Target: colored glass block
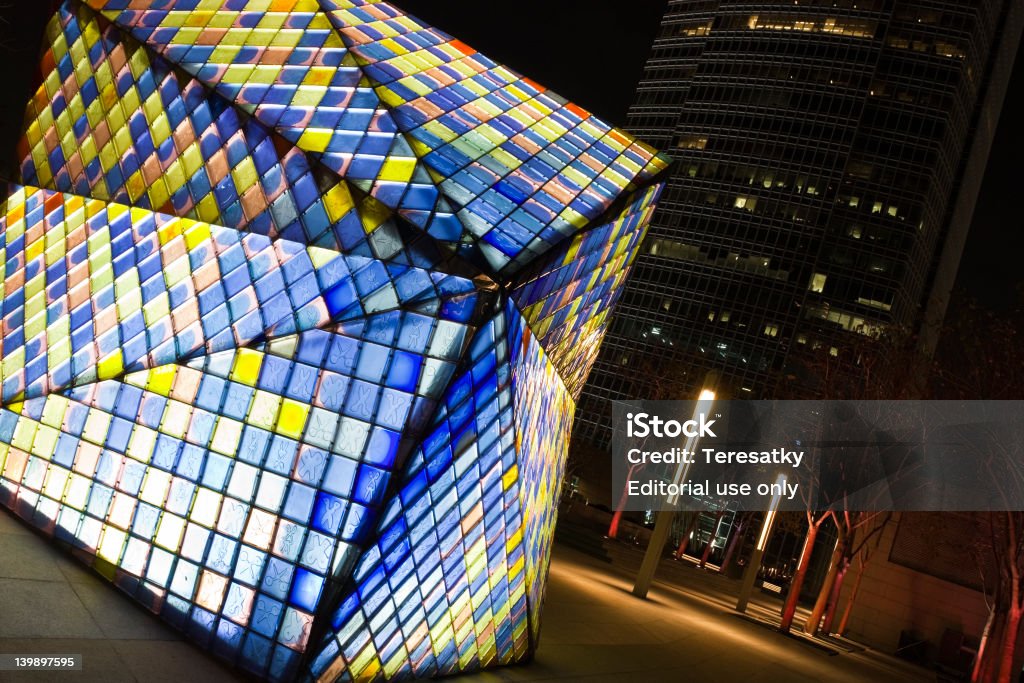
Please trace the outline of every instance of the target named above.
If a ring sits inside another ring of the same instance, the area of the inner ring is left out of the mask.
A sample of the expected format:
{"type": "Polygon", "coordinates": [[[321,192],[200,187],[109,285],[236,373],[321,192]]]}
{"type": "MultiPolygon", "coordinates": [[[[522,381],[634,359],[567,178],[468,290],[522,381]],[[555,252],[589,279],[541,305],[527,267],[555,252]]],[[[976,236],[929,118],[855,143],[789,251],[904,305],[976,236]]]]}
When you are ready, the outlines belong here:
{"type": "Polygon", "coordinates": [[[22,184],[8,186],[0,210],[0,503],[54,539],[199,646],[265,680],[374,680],[443,675],[523,661],[537,644],[544,587],[574,407],[661,189],[654,179],[666,160],[619,130],[384,2],[289,0],[64,0],[48,26],[39,89],[29,103],[20,147],[22,184]]]}
{"type": "Polygon", "coordinates": [[[527,324],[556,367],[574,400],[580,395],[590,368],[594,363],[609,320],[609,314],[620,294],[631,265],[636,256],[661,187],[652,186],[631,196],[627,205],[617,216],[576,236],[518,276],[509,293],[524,315],[527,324]]]}

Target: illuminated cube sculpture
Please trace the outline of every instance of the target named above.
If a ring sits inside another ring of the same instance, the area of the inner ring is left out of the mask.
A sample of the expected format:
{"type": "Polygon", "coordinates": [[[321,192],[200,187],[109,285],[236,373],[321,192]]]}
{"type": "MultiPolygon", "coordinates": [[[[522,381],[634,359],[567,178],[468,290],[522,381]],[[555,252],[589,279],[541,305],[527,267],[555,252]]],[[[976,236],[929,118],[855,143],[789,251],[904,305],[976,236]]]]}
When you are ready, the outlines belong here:
{"type": "Polygon", "coordinates": [[[359,680],[437,675],[520,661],[534,648],[573,410],[657,198],[665,158],[578,107],[384,2],[319,0],[67,0],[48,24],[42,83],[27,108],[20,185],[8,186],[0,220],[4,270],[0,429],[0,502],[205,648],[266,679],[359,680]]]}

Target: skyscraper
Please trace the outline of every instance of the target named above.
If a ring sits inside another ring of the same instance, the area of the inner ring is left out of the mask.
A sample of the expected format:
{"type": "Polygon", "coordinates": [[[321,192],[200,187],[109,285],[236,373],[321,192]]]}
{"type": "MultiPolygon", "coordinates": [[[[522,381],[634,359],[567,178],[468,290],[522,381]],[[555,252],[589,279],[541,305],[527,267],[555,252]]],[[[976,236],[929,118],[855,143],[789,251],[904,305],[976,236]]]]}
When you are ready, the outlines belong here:
{"type": "Polygon", "coordinates": [[[926,348],[934,343],[934,329],[943,317],[1021,33],[1024,9],[1019,2],[988,0],[957,2],[858,0],[801,0],[788,3],[672,0],[666,13],[629,114],[628,128],[673,154],[673,172],[580,405],[577,434],[601,444],[607,438],[611,399],[646,396],[670,373],[679,394],[692,394],[709,368],[716,368],[734,396],[764,397],[804,349],[838,356],[892,327],[918,336],[926,348]]]}

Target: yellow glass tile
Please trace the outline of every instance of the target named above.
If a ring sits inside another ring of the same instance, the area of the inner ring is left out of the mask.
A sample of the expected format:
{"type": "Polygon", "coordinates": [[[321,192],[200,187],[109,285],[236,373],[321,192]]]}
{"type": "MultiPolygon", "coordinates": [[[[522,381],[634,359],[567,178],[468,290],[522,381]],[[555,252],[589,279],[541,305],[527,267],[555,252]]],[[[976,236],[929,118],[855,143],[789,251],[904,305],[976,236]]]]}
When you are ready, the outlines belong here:
{"type": "Polygon", "coordinates": [[[377,228],[391,216],[391,211],[382,203],[368,195],[360,204],[360,213],[364,230],[368,234],[377,228]]]}
{"type": "Polygon", "coordinates": [[[533,125],[534,121],[532,118],[527,115],[517,107],[508,110],[504,113],[509,116],[519,123],[528,127],[533,125]]]}
{"type": "MultiPolygon", "coordinates": [[[[54,121],[53,126],[56,130],[61,142],[62,143],[72,129],[69,115],[65,109],[54,121]]],[[[72,142],[75,140],[72,136],[72,142]]]]}
{"type": "Polygon", "coordinates": [[[327,88],[323,86],[304,85],[300,85],[292,98],[292,104],[297,106],[310,107],[315,107],[321,102],[327,92],[327,88]]]}
{"type": "Polygon", "coordinates": [[[329,217],[332,222],[336,222],[354,208],[354,203],[346,183],[341,182],[331,188],[323,195],[323,201],[329,217]]]}
{"type": "Polygon", "coordinates": [[[370,681],[375,680],[380,668],[380,663],[374,646],[372,640],[367,643],[362,652],[352,661],[350,670],[355,673],[356,680],[361,681],[370,681]]]}
{"type": "Polygon", "coordinates": [[[109,61],[103,61],[95,70],[93,76],[98,90],[102,91],[113,81],[113,77],[111,67],[109,61]]]}
{"type": "Polygon", "coordinates": [[[186,22],[193,13],[194,12],[175,11],[171,11],[167,12],[161,17],[160,26],[166,28],[177,28],[186,24],[186,22]]]}
{"type": "Polygon", "coordinates": [[[148,123],[151,125],[164,110],[161,94],[158,90],[154,90],[146,99],[143,103],[142,108],[148,123]]]}
{"type": "Polygon", "coordinates": [[[91,135],[87,135],[84,141],[80,145],[80,151],[83,164],[88,166],[97,155],[97,151],[95,141],[91,135]]]}
{"type": "Polygon", "coordinates": [[[151,124],[150,128],[153,140],[155,145],[160,145],[170,137],[172,132],[167,116],[165,112],[161,112],[151,124]]]}
{"type": "Polygon", "coordinates": [[[233,366],[231,374],[231,379],[236,382],[250,386],[256,386],[263,358],[263,354],[254,350],[246,348],[242,348],[236,352],[233,366]]]}
{"type": "Polygon", "coordinates": [[[101,359],[98,364],[98,374],[101,379],[113,378],[122,373],[124,368],[122,358],[121,350],[116,350],[105,358],[101,359]]]}
{"type": "Polygon", "coordinates": [[[139,109],[140,105],[139,95],[136,88],[133,86],[126,90],[124,94],[120,96],[120,107],[126,120],[135,112],[139,109]]]}
{"type": "Polygon", "coordinates": [[[522,526],[517,526],[515,530],[505,543],[505,553],[510,556],[522,542],[522,526]]]}
{"type": "Polygon", "coordinates": [[[42,138],[40,130],[40,126],[38,120],[32,120],[26,129],[25,134],[26,138],[29,143],[29,145],[33,147],[39,143],[42,138]]]}
{"type": "Polygon", "coordinates": [[[185,279],[190,277],[191,273],[190,264],[187,254],[184,254],[172,262],[164,265],[164,279],[168,288],[172,287],[185,279]]]}
{"type": "Polygon", "coordinates": [[[47,397],[41,417],[40,422],[53,428],[60,428],[63,422],[64,416],[70,402],[68,399],[62,396],[52,394],[47,397]]]}
{"type": "Polygon", "coordinates": [[[145,385],[146,390],[166,397],[169,396],[173,385],[177,367],[176,365],[163,365],[150,370],[145,374],[147,375],[145,385]]]}
{"type": "Polygon", "coordinates": [[[228,66],[223,76],[220,80],[226,83],[243,83],[247,81],[249,76],[255,69],[254,65],[238,64],[233,64],[228,66]]]}
{"type": "Polygon", "coordinates": [[[488,124],[483,124],[476,129],[477,134],[486,139],[491,145],[496,146],[505,142],[508,138],[488,124]]]}
{"type": "Polygon", "coordinates": [[[199,222],[191,224],[185,231],[184,236],[187,250],[191,252],[199,246],[211,240],[212,239],[210,227],[207,223],[199,222]]]}
{"type": "Polygon", "coordinates": [[[424,129],[433,135],[447,142],[452,142],[458,138],[458,135],[446,125],[435,119],[422,124],[424,129]]]}
{"type": "Polygon", "coordinates": [[[440,653],[447,642],[451,640],[454,634],[451,629],[450,619],[442,617],[430,630],[430,639],[434,646],[436,653],[440,653]]]}
{"type": "Polygon", "coordinates": [[[138,274],[137,270],[133,268],[125,271],[119,276],[117,276],[114,282],[115,292],[115,302],[123,298],[130,296],[133,292],[137,292],[140,286],[138,274]]]}
{"type": "MultiPolygon", "coordinates": [[[[274,32],[281,29],[290,12],[282,11],[269,11],[262,16],[256,28],[262,30],[267,30],[274,32]]],[[[274,9],[284,9],[276,7],[274,9]]],[[[292,7],[290,11],[295,11],[292,7]]]]}
{"type": "Polygon", "coordinates": [[[71,342],[69,336],[68,323],[57,322],[47,328],[48,360],[49,367],[55,368],[64,362],[71,358],[72,351],[71,342]]]}
{"type": "MultiPolygon", "coordinates": [[[[96,263],[96,267],[89,281],[91,292],[95,295],[101,292],[108,286],[112,285],[113,281],[113,270],[109,264],[109,249],[106,249],[106,253],[97,256],[96,263]]],[[[93,270],[93,259],[90,257],[90,270],[93,270]]]]}
{"type": "Polygon", "coordinates": [[[247,77],[247,82],[251,84],[272,84],[277,80],[281,72],[281,67],[277,65],[265,65],[261,64],[256,66],[252,73],[247,77]]]}
{"type": "Polygon", "coordinates": [[[407,141],[409,143],[411,148],[418,158],[421,158],[432,151],[433,151],[430,146],[415,138],[408,138],[407,141]]]}
{"type": "Polygon", "coordinates": [[[403,649],[399,648],[383,666],[385,677],[389,680],[393,679],[406,661],[407,654],[403,649]]]}
{"type": "Polygon", "coordinates": [[[165,172],[163,177],[169,191],[173,194],[177,192],[180,188],[184,186],[187,180],[184,170],[182,160],[176,157],[171,163],[165,172]]]}
{"type": "Polygon", "coordinates": [[[502,475],[503,490],[509,490],[518,479],[518,473],[517,466],[513,464],[508,471],[502,475]]]}
{"type": "Polygon", "coordinates": [[[131,201],[135,202],[145,194],[146,188],[146,183],[142,175],[141,171],[135,171],[128,179],[125,185],[131,201]]]}
{"type": "Polygon", "coordinates": [[[169,297],[167,293],[161,293],[143,305],[143,313],[147,326],[153,326],[160,320],[168,316],[170,310],[169,301],[169,297]]]}
{"type": "Polygon", "coordinates": [[[508,575],[510,584],[514,582],[514,580],[522,571],[524,567],[524,556],[520,555],[517,560],[509,569],[508,575]]]}
{"type": "Polygon", "coordinates": [[[99,152],[100,163],[101,167],[105,173],[110,171],[117,164],[119,157],[114,145],[108,143],[108,144],[101,148],[99,152]]]}
{"type": "Polygon", "coordinates": [[[76,121],[85,115],[85,104],[82,100],[82,93],[75,93],[75,96],[71,98],[68,103],[68,108],[67,112],[71,115],[71,120],[76,121]]]}
{"type": "Polygon", "coordinates": [[[561,174],[583,189],[590,184],[590,179],[584,174],[568,165],[561,172],[561,174]]]}
{"type": "Polygon", "coordinates": [[[39,424],[34,437],[32,449],[33,454],[46,460],[50,460],[52,458],[60,432],[52,427],[43,424],[39,424]]]}
{"type": "Polygon", "coordinates": [[[333,26],[325,13],[321,12],[319,7],[311,8],[311,10],[317,12],[311,19],[309,24],[307,25],[306,30],[330,30],[331,32],[324,44],[327,48],[335,46],[335,41],[338,46],[343,44],[336,36],[333,26]]]}
{"type": "Polygon", "coordinates": [[[36,429],[39,425],[35,421],[23,418],[19,418],[17,422],[11,442],[12,446],[27,453],[30,453],[35,434],[36,429]]]}
{"type": "Polygon", "coordinates": [[[333,132],[329,129],[305,128],[296,145],[301,149],[308,151],[320,152],[325,151],[331,139],[333,132]]]}
{"type": "Polygon", "coordinates": [[[235,168],[231,170],[231,175],[238,192],[240,195],[257,183],[258,175],[252,160],[251,156],[245,156],[235,168]]]}
{"type": "Polygon", "coordinates": [[[229,28],[233,25],[237,13],[228,11],[214,11],[212,16],[207,24],[207,28],[229,28]]]}
{"type": "Polygon", "coordinates": [[[406,103],[406,99],[385,86],[380,86],[374,89],[378,97],[383,103],[392,107],[396,107],[406,103]]]}
{"type": "Polygon", "coordinates": [[[330,84],[334,76],[335,72],[335,68],[319,67],[311,67],[302,81],[303,85],[309,85],[326,86],[330,84]]]}
{"type": "Polygon", "coordinates": [[[185,14],[183,25],[193,27],[202,27],[206,26],[215,13],[209,10],[194,10],[184,14],[185,14]]]}
{"type": "Polygon", "coordinates": [[[195,209],[196,216],[201,220],[209,222],[216,222],[220,215],[216,200],[212,192],[198,202],[195,209]]]}
{"type": "MultiPolygon", "coordinates": [[[[223,64],[230,63],[237,55],[244,44],[244,37],[230,43],[222,41],[214,48],[209,59],[209,63],[214,64],[223,64]]],[[[242,29],[244,33],[248,34],[248,29],[242,29]]]]}
{"type": "Polygon", "coordinates": [[[127,292],[122,296],[116,297],[116,308],[119,320],[125,320],[131,315],[141,310],[142,304],[142,295],[140,289],[135,289],[127,292]]]}
{"type": "Polygon", "coordinates": [[[472,80],[466,79],[460,85],[464,87],[480,98],[486,96],[489,92],[484,86],[472,80]]]}
{"type": "MultiPolygon", "coordinates": [[[[406,55],[409,51],[404,46],[393,39],[387,38],[377,42],[376,45],[380,47],[388,50],[395,55],[406,55]]],[[[394,60],[390,60],[388,61],[396,64],[394,65],[399,65],[400,61],[396,59],[394,60]]]]}
{"type": "Polygon", "coordinates": [[[44,239],[38,239],[28,244],[25,250],[25,257],[26,263],[30,263],[33,261],[43,253],[46,243],[44,239]]]}
{"type": "Polygon", "coordinates": [[[44,333],[46,325],[46,316],[44,311],[33,316],[24,326],[24,332],[26,340],[33,340],[44,333]]]}
{"type": "Polygon", "coordinates": [[[185,175],[190,179],[198,170],[203,167],[203,160],[200,148],[198,142],[192,142],[181,155],[180,159],[184,166],[185,175]]]}
{"type": "MultiPolygon", "coordinates": [[[[132,52],[128,57],[128,62],[130,70],[137,82],[149,68],[150,64],[147,56],[144,50],[138,49],[132,52]]],[[[138,107],[138,102],[131,104],[131,109],[138,107]]]]}
{"type": "Polygon", "coordinates": [[[61,86],[61,82],[58,74],[56,70],[49,73],[45,79],[42,86],[45,90],[50,100],[52,100],[60,90],[61,86]]]}
{"type": "Polygon", "coordinates": [[[560,217],[568,222],[576,228],[583,228],[590,222],[587,218],[570,207],[566,207],[560,215],[560,217]]]}
{"type": "Polygon", "coordinates": [[[522,163],[519,159],[502,148],[499,147],[492,150],[490,153],[491,158],[511,170],[517,168],[522,163]]]}
{"type": "Polygon", "coordinates": [[[196,27],[183,26],[174,34],[169,43],[173,45],[195,45],[204,32],[202,28],[196,27]]]}
{"type": "Polygon", "coordinates": [[[45,149],[40,145],[32,149],[32,156],[34,165],[36,169],[39,182],[42,185],[48,185],[52,178],[52,174],[49,168],[49,164],[45,149]]]}
{"type": "Polygon", "coordinates": [[[389,156],[385,160],[382,166],[378,177],[382,180],[400,182],[406,182],[411,178],[416,167],[416,158],[389,156]]]}
{"type": "Polygon", "coordinates": [[[24,366],[24,347],[20,346],[7,352],[8,355],[0,362],[0,375],[4,378],[12,377],[20,372],[24,366]]]}
{"type": "Polygon", "coordinates": [[[433,92],[432,88],[414,77],[409,76],[400,79],[399,83],[411,90],[421,97],[433,92]]]}
{"type": "Polygon", "coordinates": [[[309,406],[287,398],[282,401],[280,412],[275,429],[276,432],[296,439],[301,436],[306,422],[307,415],[309,411],[309,406]]]}

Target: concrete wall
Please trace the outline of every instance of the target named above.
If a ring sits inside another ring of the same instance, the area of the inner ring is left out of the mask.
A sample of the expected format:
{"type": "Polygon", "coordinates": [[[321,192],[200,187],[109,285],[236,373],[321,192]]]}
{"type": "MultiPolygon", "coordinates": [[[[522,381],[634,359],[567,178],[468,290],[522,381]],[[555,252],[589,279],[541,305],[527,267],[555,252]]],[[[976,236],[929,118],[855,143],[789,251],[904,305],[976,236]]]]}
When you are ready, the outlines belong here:
{"type": "MultiPolygon", "coordinates": [[[[929,657],[934,658],[945,628],[958,630],[971,637],[979,638],[988,614],[984,600],[980,592],[889,562],[888,558],[896,535],[898,520],[894,519],[883,532],[878,546],[867,565],[848,625],[847,637],[891,654],[897,649],[901,630],[912,630],[931,643],[929,657]]],[[[845,609],[855,579],[856,561],[843,587],[841,609],[845,609]]]]}

